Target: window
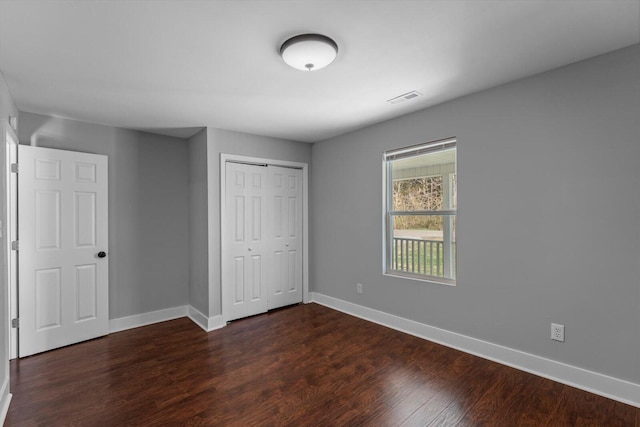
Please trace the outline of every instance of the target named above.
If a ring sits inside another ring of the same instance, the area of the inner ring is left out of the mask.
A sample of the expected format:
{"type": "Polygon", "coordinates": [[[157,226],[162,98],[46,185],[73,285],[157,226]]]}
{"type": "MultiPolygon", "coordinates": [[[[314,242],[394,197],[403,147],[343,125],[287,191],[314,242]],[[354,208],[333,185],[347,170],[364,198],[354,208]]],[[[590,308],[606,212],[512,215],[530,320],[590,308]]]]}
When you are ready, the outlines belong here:
{"type": "Polygon", "coordinates": [[[417,146],[386,152],[384,156],[385,182],[385,273],[449,284],[456,284],[456,220],[457,198],[456,173],[456,139],[448,139],[417,146]]]}

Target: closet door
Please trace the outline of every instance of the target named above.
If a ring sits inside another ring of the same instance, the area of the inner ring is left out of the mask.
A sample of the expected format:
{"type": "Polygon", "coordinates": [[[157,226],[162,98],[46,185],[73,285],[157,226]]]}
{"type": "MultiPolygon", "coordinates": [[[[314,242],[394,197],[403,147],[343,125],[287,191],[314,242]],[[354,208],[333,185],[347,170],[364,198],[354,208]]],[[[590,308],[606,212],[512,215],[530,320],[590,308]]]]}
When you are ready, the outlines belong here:
{"type": "Polygon", "coordinates": [[[268,252],[266,229],[267,167],[227,162],[225,166],[226,181],[225,190],[225,219],[224,223],[226,239],[223,244],[227,246],[223,252],[225,259],[222,260],[223,298],[226,321],[262,313],[267,311],[266,265],[265,259],[268,252]]]}
{"type": "Polygon", "coordinates": [[[268,297],[268,308],[272,309],[301,302],[303,278],[302,265],[303,232],[302,223],[302,170],[272,166],[268,166],[268,192],[269,196],[268,211],[269,260],[268,297]]]}

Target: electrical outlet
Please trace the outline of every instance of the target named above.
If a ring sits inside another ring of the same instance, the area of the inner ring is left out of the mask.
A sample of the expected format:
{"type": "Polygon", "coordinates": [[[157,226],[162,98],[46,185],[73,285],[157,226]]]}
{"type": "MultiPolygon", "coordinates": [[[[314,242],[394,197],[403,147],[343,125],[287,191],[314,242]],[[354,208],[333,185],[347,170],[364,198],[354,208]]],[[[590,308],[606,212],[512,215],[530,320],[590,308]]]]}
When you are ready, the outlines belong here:
{"type": "Polygon", "coordinates": [[[356,291],[358,294],[362,294],[363,292],[363,284],[361,283],[357,283],[356,287],[356,291]]]}
{"type": "Polygon", "coordinates": [[[565,341],[564,332],[564,325],[551,323],[551,339],[556,341],[563,342],[565,341]]]}

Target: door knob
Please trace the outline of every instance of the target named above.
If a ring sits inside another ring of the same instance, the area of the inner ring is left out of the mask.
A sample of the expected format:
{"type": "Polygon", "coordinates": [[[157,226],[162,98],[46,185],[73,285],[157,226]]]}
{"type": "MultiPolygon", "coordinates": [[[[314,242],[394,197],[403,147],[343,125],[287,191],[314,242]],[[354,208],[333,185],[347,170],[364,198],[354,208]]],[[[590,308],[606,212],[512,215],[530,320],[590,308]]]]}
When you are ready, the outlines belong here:
{"type": "Polygon", "coordinates": [[[252,248],[248,248],[248,251],[252,251],[252,248]]]}
{"type": "Polygon", "coordinates": [[[288,242],[287,244],[285,244],[286,247],[290,247],[289,246],[288,242]]]}
{"type": "Polygon", "coordinates": [[[96,255],[100,258],[102,258],[106,257],[107,254],[105,253],[107,252],[101,251],[96,255]]]}

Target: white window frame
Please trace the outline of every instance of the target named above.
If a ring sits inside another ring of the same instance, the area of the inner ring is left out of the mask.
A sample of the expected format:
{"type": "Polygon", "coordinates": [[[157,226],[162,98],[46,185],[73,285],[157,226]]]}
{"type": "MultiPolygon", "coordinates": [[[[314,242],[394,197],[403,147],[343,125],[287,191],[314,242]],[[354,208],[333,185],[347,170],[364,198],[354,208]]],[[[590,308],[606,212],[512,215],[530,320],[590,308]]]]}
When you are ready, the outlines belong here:
{"type": "Polygon", "coordinates": [[[457,247],[453,255],[454,259],[448,262],[456,270],[455,279],[437,276],[402,271],[392,269],[393,239],[393,231],[391,225],[391,216],[408,215],[446,215],[457,219],[457,199],[456,203],[456,209],[452,209],[429,211],[393,211],[393,179],[391,169],[392,161],[402,158],[411,157],[428,153],[448,150],[452,148],[456,148],[456,160],[455,167],[457,176],[457,139],[454,137],[399,149],[389,150],[383,154],[383,275],[398,277],[433,283],[455,286],[457,282],[457,247]]]}

